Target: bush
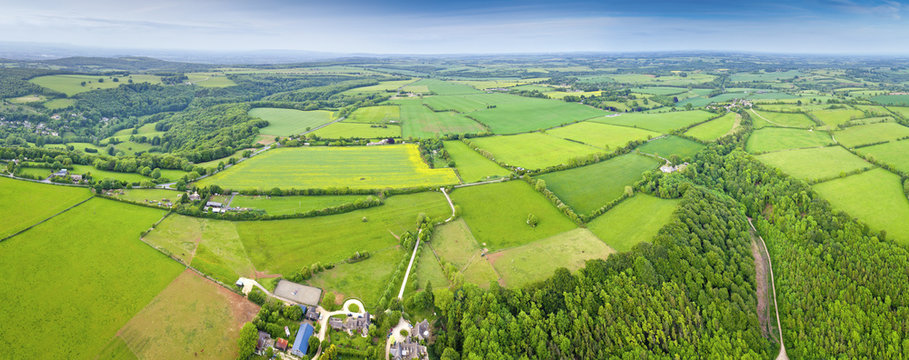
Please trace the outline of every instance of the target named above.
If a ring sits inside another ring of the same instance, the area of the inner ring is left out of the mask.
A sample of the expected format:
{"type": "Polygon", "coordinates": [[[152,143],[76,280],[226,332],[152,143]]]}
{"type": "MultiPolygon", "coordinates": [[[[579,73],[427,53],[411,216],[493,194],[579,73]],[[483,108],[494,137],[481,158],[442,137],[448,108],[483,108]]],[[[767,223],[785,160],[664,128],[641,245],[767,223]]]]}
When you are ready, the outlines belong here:
{"type": "Polygon", "coordinates": [[[259,289],[258,288],[254,288],[247,296],[249,300],[261,306],[265,303],[267,299],[267,295],[259,289]]]}

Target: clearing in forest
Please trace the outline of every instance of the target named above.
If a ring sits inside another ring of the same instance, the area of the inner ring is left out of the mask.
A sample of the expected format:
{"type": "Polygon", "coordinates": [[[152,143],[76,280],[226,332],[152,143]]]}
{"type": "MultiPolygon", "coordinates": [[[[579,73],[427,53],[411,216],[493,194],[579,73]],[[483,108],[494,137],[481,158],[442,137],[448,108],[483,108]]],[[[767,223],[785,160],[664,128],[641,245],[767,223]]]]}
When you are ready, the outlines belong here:
{"type": "Polygon", "coordinates": [[[506,286],[511,288],[515,288],[550,278],[556,269],[564,267],[571,271],[582,268],[587,260],[594,259],[604,259],[616,252],[597,238],[589,229],[577,228],[551,237],[489,255],[492,265],[502,277],[506,286]]]}
{"type": "Polygon", "coordinates": [[[329,111],[321,110],[303,111],[294,109],[272,108],[254,108],[249,111],[250,116],[262,119],[270,122],[267,127],[260,129],[260,134],[279,136],[286,136],[299,134],[332,121],[332,113],[329,111]]]}
{"type": "Polygon", "coordinates": [[[751,153],[762,153],[793,149],[822,147],[833,144],[833,140],[827,131],[813,130],[782,128],[771,127],[753,131],[746,143],[746,150],[751,153]]]}
{"type": "Polygon", "coordinates": [[[529,169],[541,169],[562,164],[568,164],[572,158],[579,158],[603,152],[601,148],[562,139],[542,133],[536,133],[475,138],[469,140],[481,149],[491,153],[495,158],[497,162],[501,162],[511,166],[517,166],[529,169]]]}
{"type": "Polygon", "coordinates": [[[540,175],[538,179],[544,180],[548,189],[552,191],[564,202],[580,214],[589,214],[610,202],[622,196],[628,186],[632,185],[641,178],[643,173],[657,168],[661,163],[654,158],[632,153],[619,156],[612,159],[589,165],[572,169],[540,175]]]}
{"type": "Polygon", "coordinates": [[[83,75],[61,74],[36,77],[28,81],[35,84],[55,91],[64,93],[68,96],[72,96],[76,94],[93,90],[115,88],[123,84],[128,84],[130,80],[135,83],[146,82],[144,83],[161,84],[160,77],[152,75],[134,74],[123,76],[97,75],[83,75]],[[81,85],[84,81],[85,85],[81,85]]]}
{"type": "Polygon", "coordinates": [[[638,128],[612,125],[588,121],[551,129],[546,131],[547,134],[568,140],[572,140],[608,150],[614,150],[623,147],[632,141],[645,140],[660,136],[660,133],[638,128]]]}
{"type": "Polygon", "coordinates": [[[489,178],[495,178],[508,176],[510,172],[471,149],[463,141],[445,141],[444,146],[450,157],[454,162],[459,175],[463,182],[467,183],[485,180],[489,178]]]}
{"type": "Polygon", "coordinates": [[[678,204],[678,199],[669,200],[639,193],[614,207],[588,224],[588,228],[604,242],[617,251],[629,251],[638,243],[651,240],[663,226],[669,223],[678,204]]]}
{"type": "Polygon", "coordinates": [[[654,113],[626,113],[615,116],[598,118],[591,120],[597,122],[642,128],[662,133],[667,133],[673,130],[687,127],[707,120],[718,115],[712,113],[700,110],[694,110],[692,111],[681,111],[654,113]]]}
{"type": "Polygon", "coordinates": [[[820,181],[871,168],[875,166],[839,146],[830,146],[832,147],[815,148],[792,150],[769,153],[756,156],[760,161],[777,168],[794,177],[808,181],[820,181]]]}
{"type": "Polygon", "coordinates": [[[909,243],[909,201],[905,196],[899,176],[880,168],[862,173],[817,184],[812,187],[836,208],[842,210],[866,223],[873,229],[877,231],[886,230],[886,237],[904,245],[909,243]]]}

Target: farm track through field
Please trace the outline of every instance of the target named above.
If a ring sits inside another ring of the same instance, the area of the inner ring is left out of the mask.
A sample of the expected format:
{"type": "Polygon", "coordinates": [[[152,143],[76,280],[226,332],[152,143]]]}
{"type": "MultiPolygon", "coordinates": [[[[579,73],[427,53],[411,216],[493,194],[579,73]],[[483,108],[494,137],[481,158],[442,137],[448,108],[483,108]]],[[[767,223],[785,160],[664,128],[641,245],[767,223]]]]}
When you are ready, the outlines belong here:
{"type": "Polygon", "coordinates": [[[753,114],[766,121],[777,126],[781,127],[788,128],[788,126],[782,125],[772,121],[755,112],[753,108],[750,109],[750,110],[753,114]]]}
{"type": "Polygon", "coordinates": [[[757,237],[760,241],[766,257],[768,268],[770,275],[770,281],[773,297],[774,307],[777,323],[778,332],[780,347],[780,351],[778,355],[775,359],[778,360],[789,360],[788,356],[786,353],[783,337],[781,323],[778,308],[775,286],[775,282],[770,255],[765,242],[761,236],[757,234],[757,231],[753,224],[752,220],[749,216],[747,220],[751,228],[752,234],[757,235],[757,237]]]}
{"type": "Polygon", "coordinates": [[[0,239],[0,243],[23,233],[45,222],[50,220],[55,217],[64,213],[94,198],[94,195],[93,195],[71,206],[36,223],[28,227],[6,237],[0,239]]]}

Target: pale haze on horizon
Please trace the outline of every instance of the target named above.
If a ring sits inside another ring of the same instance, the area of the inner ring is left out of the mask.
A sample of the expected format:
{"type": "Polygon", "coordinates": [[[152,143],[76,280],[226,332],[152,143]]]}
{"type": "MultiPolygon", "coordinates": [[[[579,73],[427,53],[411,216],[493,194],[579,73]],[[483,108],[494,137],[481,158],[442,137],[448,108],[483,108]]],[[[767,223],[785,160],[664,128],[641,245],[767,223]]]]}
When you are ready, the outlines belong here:
{"type": "Polygon", "coordinates": [[[408,1],[386,2],[348,1],[319,2],[301,1],[161,1],[153,2],[92,0],[77,2],[39,0],[35,1],[0,1],[0,41],[61,44],[105,48],[225,51],[245,51],[265,49],[305,50],[339,53],[414,54],[499,53],[536,53],[586,51],[608,52],[705,50],[838,54],[908,54],[909,32],[906,3],[897,1],[804,0],[756,2],[688,1],[643,1],[639,2],[583,1],[554,2],[532,1],[474,1],[437,3],[408,1]]]}

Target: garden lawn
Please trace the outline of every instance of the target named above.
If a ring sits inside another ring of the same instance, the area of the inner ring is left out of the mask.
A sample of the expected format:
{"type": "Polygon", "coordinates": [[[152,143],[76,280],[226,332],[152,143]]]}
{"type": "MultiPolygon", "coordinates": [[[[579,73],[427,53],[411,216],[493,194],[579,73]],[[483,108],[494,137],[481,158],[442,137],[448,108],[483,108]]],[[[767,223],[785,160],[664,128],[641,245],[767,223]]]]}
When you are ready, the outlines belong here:
{"type": "Polygon", "coordinates": [[[319,210],[357,202],[357,201],[364,200],[369,196],[363,195],[332,195],[310,196],[268,196],[266,195],[258,196],[236,195],[229,206],[236,208],[247,208],[263,210],[270,215],[283,215],[299,213],[304,213],[315,210],[319,210]]]}
{"type": "Polygon", "coordinates": [[[544,180],[548,189],[555,193],[560,199],[580,214],[589,214],[623,195],[626,186],[631,186],[641,178],[643,173],[657,168],[661,162],[649,157],[634,153],[619,156],[609,160],[577,168],[540,175],[538,178],[544,180]]]}
{"type": "Polygon", "coordinates": [[[334,123],[312,133],[321,138],[333,139],[348,138],[370,139],[385,138],[397,138],[401,137],[401,128],[397,125],[388,125],[357,123],[342,122],[334,123]]]}
{"type": "Polygon", "coordinates": [[[777,168],[794,177],[809,181],[816,181],[830,179],[848,173],[873,168],[872,164],[838,146],[816,148],[782,151],[760,155],[756,156],[760,161],[777,168]]]}
{"type": "Polygon", "coordinates": [[[676,155],[683,159],[688,158],[692,156],[705,147],[702,144],[685,138],[670,135],[665,137],[650,141],[638,147],[637,150],[643,153],[652,154],[666,158],[676,155]]]}
{"type": "Polygon", "coordinates": [[[525,244],[535,240],[551,236],[574,228],[575,226],[566,216],[559,211],[542,195],[538,193],[528,184],[522,181],[511,181],[501,183],[489,184],[456,189],[451,195],[454,203],[461,206],[463,218],[482,247],[489,248],[493,251],[525,244]],[[539,220],[536,228],[526,224],[529,214],[533,214],[539,220]]]}
{"type": "Polygon", "coordinates": [[[92,196],[90,192],[84,188],[45,184],[41,184],[33,182],[0,177],[0,240],[52,216],[92,196]]]}
{"type": "Polygon", "coordinates": [[[260,129],[260,133],[265,135],[286,136],[299,134],[332,121],[332,112],[323,110],[304,111],[292,109],[274,108],[254,108],[249,111],[250,116],[262,119],[270,122],[267,127],[260,129]]]}
{"type": "Polygon", "coordinates": [[[66,359],[93,359],[105,348],[109,341],[124,324],[144,307],[185,268],[139,241],[137,236],[163,215],[164,211],[103,199],[94,199],[0,244],[0,286],[0,316],[0,341],[5,358],[33,358],[38,354],[43,358],[66,359]],[[47,337],[35,334],[53,334],[53,346],[48,346],[47,337]]]}
{"type": "Polygon", "coordinates": [[[362,107],[357,109],[341,122],[383,124],[400,120],[400,113],[399,106],[391,105],[378,106],[362,107]]]}
{"type": "Polygon", "coordinates": [[[443,111],[439,112],[433,111],[425,106],[417,99],[406,99],[393,102],[400,105],[400,116],[402,124],[402,137],[429,138],[450,134],[475,134],[487,131],[482,125],[458,113],[449,111],[443,111]]]}
{"type": "Polygon", "coordinates": [[[228,189],[271,189],[275,187],[303,189],[308,188],[342,188],[347,187],[361,189],[401,188],[448,185],[459,183],[457,177],[452,169],[430,169],[421,159],[415,144],[366,147],[315,147],[281,148],[268,151],[242,162],[199,182],[202,186],[216,184],[228,189]],[[305,173],[299,169],[306,169],[305,173]]]}
{"type": "Polygon", "coordinates": [[[443,144],[451,159],[455,162],[455,166],[462,181],[466,183],[479,181],[487,179],[508,176],[510,171],[501,167],[468,147],[466,144],[460,141],[447,141],[443,144]]]}
{"type": "Polygon", "coordinates": [[[877,231],[885,230],[888,238],[905,245],[909,243],[909,202],[904,194],[899,176],[882,169],[873,170],[843,178],[817,184],[812,187],[836,208],[842,210],[857,218],[877,231]]]}
{"type": "Polygon", "coordinates": [[[604,242],[615,250],[623,252],[631,250],[638,243],[651,240],[663,226],[669,223],[678,204],[678,199],[669,200],[639,193],[615,206],[607,212],[588,223],[588,228],[604,242]]]}
{"type": "Polygon", "coordinates": [[[792,149],[821,147],[833,144],[833,140],[828,133],[824,131],[782,128],[766,128],[755,130],[748,139],[746,145],[746,150],[751,153],[761,153],[792,149]]]}
{"type": "Polygon", "coordinates": [[[707,120],[718,115],[700,110],[684,111],[653,113],[624,113],[617,116],[603,117],[592,120],[597,122],[642,128],[662,133],[667,133],[673,130],[687,127],[707,120]]]}
{"type": "Polygon", "coordinates": [[[469,140],[481,149],[489,152],[495,157],[496,161],[504,163],[510,166],[519,166],[528,169],[541,169],[561,164],[567,164],[571,158],[581,157],[602,152],[599,148],[562,139],[542,133],[528,133],[519,135],[497,136],[476,138],[469,140]]]}
{"type": "Polygon", "coordinates": [[[56,91],[64,93],[68,96],[72,96],[76,94],[93,90],[115,88],[122,84],[127,84],[129,79],[132,79],[134,83],[145,82],[155,84],[161,84],[160,77],[152,75],[134,74],[127,76],[116,76],[118,82],[113,81],[114,76],[102,75],[80,75],[62,74],[60,75],[54,75],[42,76],[34,78],[29,81],[40,86],[56,91]],[[86,86],[81,85],[82,82],[86,82],[86,86]],[[103,79],[103,82],[98,82],[99,79],[103,79]]]}
{"type": "Polygon", "coordinates": [[[850,148],[858,146],[883,142],[909,137],[909,127],[904,126],[896,123],[877,123],[866,125],[850,126],[845,129],[834,132],[834,136],[838,142],[850,148]]]}
{"type": "Polygon", "coordinates": [[[810,118],[803,114],[799,113],[785,113],[765,111],[756,111],[752,109],[751,118],[755,128],[758,129],[770,126],[784,127],[805,128],[809,128],[817,125],[810,118]]]}
{"type": "Polygon", "coordinates": [[[578,228],[548,238],[539,240],[528,244],[487,255],[492,265],[502,277],[507,287],[515,288],[523,286],[550,278],[556,269],[564,267],[571,271],[582,268],[587,260],[594,259],[604,259],[616,251],[599,240],[589,229],[578,228]]]}
{"type": "Polygon", "coordinates": [[[684,134],[703,141],[713,141],[730,133],[738,126],[740,115],[733,113],[728,113],[721,117],[693,127],[684,134]]]}
{"type": "Polygon", "coordinates": [[[498,134],[509,134],[546,129],[583,120],[595,118],[601,118],[610,113],[577,103],[569,103],[556,100],[522,97],[514,95],[509,95],[508,101],[501,102],[493,108],[484,109],[470,113],[471,117],[487,125],[492,132],[498,134]]]}
{"type": "Polygon", "coordinates": [[[632,141],[649,139],[662,135],[659,133],[637,128],[604,124],[595,122],[582,122],[563,127],[559,127],[546,131],[547,134],[554,136],[587,144],[593,146],[608,149],[615,149],[623,147],[632,141]]]}
{"type": "Polygon", "coordinates": [[[855,150],[863,155],[870,156],[879,161],[890,165],[899,171],[909,173],[909,148],[909,141],[903,140],[901,141],[895,141],[882,144],[859,148],[855,150]]]}

